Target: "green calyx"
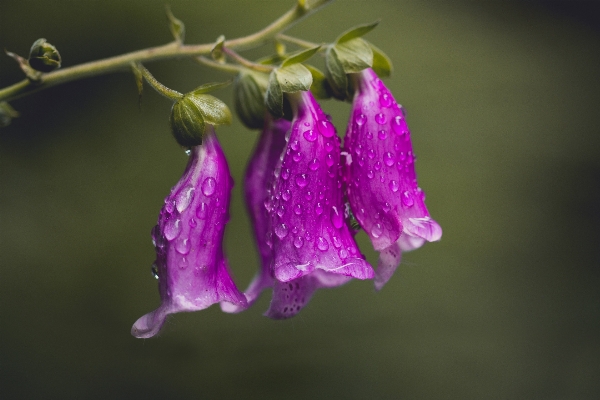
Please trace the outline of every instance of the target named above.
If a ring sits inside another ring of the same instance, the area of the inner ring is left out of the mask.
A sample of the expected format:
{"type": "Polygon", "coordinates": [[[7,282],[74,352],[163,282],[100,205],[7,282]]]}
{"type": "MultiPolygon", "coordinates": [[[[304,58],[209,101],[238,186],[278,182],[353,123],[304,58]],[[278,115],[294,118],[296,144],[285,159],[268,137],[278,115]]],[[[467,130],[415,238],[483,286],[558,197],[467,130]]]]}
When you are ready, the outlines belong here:
{"type": "Polygon", "coordinates": [[[36,71],[45,72],[50,72],[61,67],[61,57],[56,47],[49,43],[43,37],[34,42],[30,50],[28,61],[30,67],[36,71]]]}
{"type": "Polygon", "coordinates": [[[264,74],[247,70],[240,73],[234,80],[234,106],[236,113],[245,126],[251,129],[257,129],[262,127],[264,123],[264,117],[266,109],[265,102],[265,94],[267,90],[268,82],[268,77],[264,74]]]}

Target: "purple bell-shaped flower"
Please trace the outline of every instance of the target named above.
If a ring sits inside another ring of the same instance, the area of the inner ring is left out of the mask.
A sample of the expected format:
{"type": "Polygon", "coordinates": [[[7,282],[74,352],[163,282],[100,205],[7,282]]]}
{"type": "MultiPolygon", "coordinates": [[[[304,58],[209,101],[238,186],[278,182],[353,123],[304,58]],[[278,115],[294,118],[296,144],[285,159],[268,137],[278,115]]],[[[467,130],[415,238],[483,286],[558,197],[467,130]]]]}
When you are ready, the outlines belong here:
{"type": "Polygon", "coordinates": [[[415,156],[413,152],[409,131],[402,108],[397,104],[392,95],[370,67],[355,76],[356,90],[345,141],[345,147],[350,159],[346,168],[347,192],[352,211],[363,229],[367,232],[375,249],[381,253],[375,279],[375,285],[378,290],[388,281],[400,263],[401,252],[415,249],[423,245],[425,241],[438,241],[442,234],[441,228],[430,216],[424,202],[425,193],[418,187],[415,170],[415,156]]]}
{"type": "Polygon", "coordinates": [[[158,223],[151,232],[157,255],[153,270],[159,281],[161,304],[157,309],[139,318],[132,327],[132,335],[139,338],[147,338],[156,335],[162,326],[168,314],[180,312],[202,310],[215,303],[226,302],[241,308],[247,307],[246,297],[239,292],[228,271],[227,262],[223,253],[222,243],[225,226],[229,217],[228,212],[230,193],[233,184],[225,158],[211,125],[206,125],[207,133],[203,144],[192,148],[188,164],[182,177],[166,199],[159,216],[158,223]]]}

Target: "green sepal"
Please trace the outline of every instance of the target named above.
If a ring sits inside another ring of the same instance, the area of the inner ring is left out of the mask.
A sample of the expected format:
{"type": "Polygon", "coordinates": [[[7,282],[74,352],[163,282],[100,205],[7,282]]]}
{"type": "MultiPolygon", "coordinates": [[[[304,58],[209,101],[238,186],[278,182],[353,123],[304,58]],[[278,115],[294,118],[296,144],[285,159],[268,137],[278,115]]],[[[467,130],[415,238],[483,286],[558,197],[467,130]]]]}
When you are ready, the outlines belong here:
{"type": "Polygon", "coordinates": [[[225,41],[225,37],[226,36],[222,35],[217,38],[217,40],[215,44],[211,50],[211,55],[214,60],[218,62],[223,63],[226,61],[225,55],[223,51],[223,49],[225,41]]]}
{"type": "Polygon", "coordinates": [[[214,96],[206,94],[193,94],[185,97],[192,101],[200,111],[203,117],[204,121],[208,124],[214,125],[231,124],[232,120],[232,115],[226,104],[214,96]]]}
{"type": "Polygon", "coordinates": [[[265,95],[268,84],[268,77],[264,74],[249,72],[242,72],[235,77],[233,90],[234,92],[234,108],[238,116],[244,125],[251,129],[261,128],[264,123],[264,117],[266,109],[265,102],[265,95]]]}
{"type": "Polygon", "coordinates": [[[169,27],[174,38],[179,44],[183,43],[185,35],[185,26],[183,22],[175,17],[171,11],[170,7],[168,5],[166,8],[167,17],[169,21],[169,27]]]}
{"type": "Polygon", "coordinates": [[[285,58],[284,56],[277,54],[272,54],[272,55],[261,58],[256,61],[258,63],[264,65],[276,65],[281,63],[285,58]]]}
{"type": "Polygon", "coordinates": [[[348,80],[346,73],[334,47],[331,46],[327,49],[325,58],[326,66],[325,74],[329,83],[333,96],[340,100],[345,100],[349,97],[348,90],[348,80]]]}
{"type": "Polygon", "coordinates": [[[348,30],[343,33],[336,39],[335,43],[337,44],[346,42],[353,39],[361,37],[372,30],[380,24],[380,19],[374,22],[369,24],[364,24],[356,26],[348,30]]]}
{"type": "Polygon", "coordinates": [[[0,102],[0,127],[4,127],[8,126],[11,122],[12,119],[15,118],[19,117],[19,113],[11,107],[9,103],[5,102],[0,102]]]}
{"type": "Polygon", "coordinates": [[[304,62],[318,52],[321,46],[319,45],[312,48],[305,50],[300,51],[293,53],[287,57],[285,59],[280,66],[285,67],[304,62]]]}
{"type": "Polygon", "coordinates": [[[142,65],[134,63],[131,63],[131,66],[133,74],[135,79],[136,85],[138,90],[139,100],[141,103],[141,100],[143,92],[143,73],[140,67],[142,65]]]}
{"type": "Polygon", "coordinates": [[[312,84],[310,89],[315,98],[320,99],[327,99],[332,97],[332,91],[327,79],[324,73],[317,68],[308,64],[304,66],[311,72],[312,78],[312,84]]]}
{"type": "Polygon", "coordinates": [[[204,134],[205,124],[203,116],[199,108],[188,98],[184,98],[174,103],[171,111],[170,122],[172,133],[177,142],[184,147],[190,147],[202,144],[204,134]]]}
{"type": "Polygon", "coordinates": [[[367,41],[373,52],[373,63],[372,68],[379,77],[386,77],[390,76],[393,71],[393,66],[391,61],[387,55],[373,44],[367,41]]]}
{"type": "Polygon", "coordinates": [[[231,84],[232,82],[230,79],[229,81],[221,82],[213,82],[204,84],[196,88],[190,92],[185,95],[197,95],[209,93],[213,91],[227,86],[231,84]]]}
{"type": "Polygon", "coordinates": [[[373,52],[370,46],[362,38],[355,38],[341,43],[337,43],[334,47],[339,60],[345,73],[357,73],[373,65],[373,52]]]}
{"type": "Polygon", "coordinates": [[[280,118],[284,115],[283,106],[283,93],[280,85],[277,79],[276,70],[273,70],[269,76],[268,85],[265,97],[265,104],[270,113],[276,118],[280,118]]]}
{"type": "Polygon", "coordinates": [[[43,37],[34,42],[30,50],[28,61],[30,67],[34,70],[47,73],[59,68],[61,65],[61,57],[56,47],[49,43],[43,37]]]}

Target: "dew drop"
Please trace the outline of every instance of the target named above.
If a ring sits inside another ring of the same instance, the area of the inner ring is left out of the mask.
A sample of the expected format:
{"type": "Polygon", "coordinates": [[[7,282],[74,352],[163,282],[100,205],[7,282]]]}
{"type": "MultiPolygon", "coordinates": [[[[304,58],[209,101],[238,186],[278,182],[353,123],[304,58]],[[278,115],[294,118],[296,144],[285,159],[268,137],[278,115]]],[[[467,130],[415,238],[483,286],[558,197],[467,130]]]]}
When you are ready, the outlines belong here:
{"type": "Polygon", "coordinates": [[[328,140],[324,143],[326,151],[329,153],[334,149],[334,145],[331,140],[328,140]]]}
{"type": "Polygon", "coordinates": [[[328,167],[329,167],[333,166],[335,162],[332,154],[328,154],[326,157],[326,163],[328,167]]]}
{"type": "Polygon", "coordinates": [[[360,126],[364,125],[367,119],[367,117],[363,114],[359,114],[355,116],[355,121],[358,126],[360,126]]]}
{"type": "Polygon", "coordinates": [[[381,170],[382,166],[382,163],[379,161],[377,161],[374,165],[374,169],[377,171],[381,170]]]}
{"type": "Polygon", "coordinates": [[[199,219],[204,220],[207,218],[207,204],[203,202],[198,206],[198,207],[196,211],[196,215],[199,219]]]}
{"type": "Polygon", "coordinates": [[[355,149],[355,151],[356,155],[360,156],[362,153],[362,145],[359,144],[355,149]]]}
{"type": "Polygon", "coordinates": [[[309,168],[314,171],[318,169],[320,164],[318,159],[314,158],[309,164],[309,168]]]}
{"type": "Polygon", "coordinates": [[[308,182],[306,174],[297,174],[295,178],[295,182],[298,187],[303,188],[308,184],[308,182]]]}
{"type": "Polygon", "coordinates": [[[390,152],[386,152],[383,157],[384,163],[389,167],[393,166],[395,164],[394,155],[390,152]]]}
{"type": "Polygon", "coordinates": [[[181,220],[178,218],[174,219],[170,219],[170,220],[166,222],[164,229],[164,235],[167,240],[170,241],[174,240],[180,233],[181,231],[181,220]]]}
{"type": "Polygon", "coordinates": [[[367,177],[370,179],[372,179],[374,176],[374,172],[371,170],[370,169],[367,173],[367,177]]]}
{"type": "Polygon", "coordinates": [[[290,170],[287,168],[282,171],[281,172],[281,176],[283,180],[287,180],[289,178],[290,174],[290,170]]]}
{"type": "Polygon", "coordinates": [[[305,199],[308,201],[311,201],[313,198],[313,193],[311,191],[307,191],[305,195],[305,199]]]}
{"type": "Polygon", "coordinates": [[[189,186],[185,188],[179,193],[179,194],[176,199],[176,207],[177,209],[180,213],[184,211],[189,205],[193,199],[195,190],[194,187],[189,186]]]}
{"type": "Polygon", "coordinates": [[[387,202],[385,203],[384,204],[382,208],[385,213],[389,212],[391,209],[391,205],[387,202]]]}
{"type": "Polygon", "coordinates": [[[277,211],[278,212],[276,212],[279,217],[282,217],[283,216],[285,212],[285,208],[284,205],[280,205],[277,211]]]}
{"type": "Polygon", "coordinates": [[[300,204],[296,204],[294,208],[294,213],[297,215],[301,215],[302,213],[302,206],[300,204]]]}
{"type": "Polygon", "coordinates": [[[322,214],[324,210],[323,207],[320,202],[316,204],[315,211],[316,215],[320,215],[322,214]]]}
{"type": "Polygon", "coordinates": [[[277,225],[274,230],[278,238],[281,239],[285,238],[288,234],[288,227],[286,226],[287,225],[283,223],[278,225],[277,225]]]}
{"type": "Polygon", "coordinates": [[[380,130],[378,133],[378,138],[382,140],[385,140],[387,137],[387,132],[384,130],[380,130]]]}
{"type": "Polygon", "coordinates": [[[177,252],[183,255],[185,255],[189,253],[191,248],[191,243],[188,238],[181,238],[176,241],[175,248],[177,252]]]}
{"type": "Polygon", "coordinates": [[[184,151],[186,155],[187,156],[189,157],[190,156],[192,152],[191,149],[187,148],[189,149],[187,149],[184,151]]]}
{"type": "Polygon", "coordinates": [[[165,199],[165,210],[170,214],[174,211],[175,207],[174,203],[173,202],[168,200],[168,199],[169,198],[165,199]]]}
{"type": "Polygon", "coordinates": [[[385,92],[381,94],[379,100],[381,106],[387,108],[391,106],[393,101],[392,98],[389,93],[385,92]]]}
{"type": "Polygon", "coordinates": [[[295,247],[299,249],[300,248],[303,246],[304,242],[304,241],[301,236],[297,236],[294,240],[293,243],[295,247]]]}
{"type": "Polygon", "coordinates": [[[331,207],[331,221],[333,225],[336,229],[340,229],[343,225],[343,217],[336,206],[331,207]]]}
{"type": "Polygon", "coordinates": [[[394,132],[398,135],[400,135],[404,134],[403,125],[402,127],[403,117],[400,115],[398,115],[393,118],[392,123],[392,128],[394,132]]]}
{"type": "Polygon", "coordinates": [[[158,267],[154,262],[151,267],[151,273],[154,278],[158,280],[159,279],[158,268],[158,267]]]}
{"type": "Polygon", "coordinates": [[[412,196],[409,191],[404,191],[402,194],[402,202],[404,206],[409,207],[413,206],[414,202],[414,200],[412,196]]]}
{"type": "Polygon", "coordinates": [[[195,228],[197,226],[197,222],[196,219],[192,218],[188,221],[188,223],[191,228],[195,228]]]}
{"type": "Polygon", "coordinates": [[[284,201],[288,201],[291,197],[291,193],[289,189],[282,192],[281,196],[284,201]]]}
{"type": "Polygon", "coordinates": [[[312,234],[311,236],[310,232],[306,231],[304,237],[306,241],[312,241],[312,234]]]}
{"type": "Polygon", "coordinates": [[[382,113],[378,113],[377,115],[376,113],[375,120],[376,122],[381,125],[385,124],[387,120],[386,115],[382,113]]]}
{"type": "Polygon", "coordinates": [[[314,142],[317,138],[317,134],[314,130],[310,129],[303,132],[304,139],[305,138],[308,142],[314,142]]]}
{"type": "Polygon", "coordinates": [[[373,149],[370,149],[367,154],[368,158],[370,159],[374,159],[375,155],[375,153],[373,149]]]}
{"type": "Polygon", "coordinates": [[[179,267],[180,269],[184,269],[189,265],[188,261],[186,257],[182,257],[180,263],[179,262],[179,267]]]}
{"type": "Polygon", "coordinates": [[[339,248],[343,245],[342,244],[340,240],[337,236],[334,235],[332,238],[333,243],[335,248],[339,248]]]}
{"type": "Polygon", "coordinates": [[[367,136],[367,139],[372,140],[373,138],[373,133],[369,131],[366,136],[367,136]]]}
{"type": "Polygon", "coordinates": [[[399,189],[399,185],[397,181],[393,180],[391,180],[389,184],[389,187],[392,192],[396,193],[399,189]]]}
{"type": "Polygon", "coordinates": [[[294,151],[298,151],[299,147],[299,143],[298,140],[294,140],[291,144],[290,146],[294,151]]]}
{"type": "Polygon", "coordinates": [[[330,121],[326,120],[320,120],[317,124],[318,129],[321,134],[325,137],[331,137],[335,135],[336,131],[334,126],[330,121]]]}
{"type": "Polygon", "coordinates": [[[298,153],[294,153],[294,155],[292,157],[293,161],[297,162],[301,160],[302,156],[302,153],[300,152],[296,152],[298,153]]]}
{"type": "Polygon", "coordinates": [[[328,250],[329,249],[329,245],[326,239],[322,237],[318,237],[317,242],[317,246],[319,250],[324,251],[328,250]]]}
{"type": "Polygon", "coordinates": [[[306,121],[303,123],[304,126],[309,127],[310,126],[310,122],[306,121]]]}
{"type": "Polygon", "coordinates": [[[374,238],[378,238],[382,235],[383,231],[382,227],[380,223],[376,223],[371,230],[371,234],[374,238]]]}
{"type": "Polygon", "coordinates": [[[365,162],[365,160],[364,156],[362,156],[358,159],[358,163],[360,167],[364,166],[365,162]]]}
{"type": "Polygon", "coordinates": [[[208,177],[203,181],[201,189],[203,194],[210,197],[210,196],[214,194],[216,189],[216,181],[213,177],[208,177]]]}
{"type": "Polygon", "coordinates": [[[343,249],[342,249],[339,251],[339,255],[341,259],[344,259],[348,257],[348,253],[347,250],[343,249]]]}

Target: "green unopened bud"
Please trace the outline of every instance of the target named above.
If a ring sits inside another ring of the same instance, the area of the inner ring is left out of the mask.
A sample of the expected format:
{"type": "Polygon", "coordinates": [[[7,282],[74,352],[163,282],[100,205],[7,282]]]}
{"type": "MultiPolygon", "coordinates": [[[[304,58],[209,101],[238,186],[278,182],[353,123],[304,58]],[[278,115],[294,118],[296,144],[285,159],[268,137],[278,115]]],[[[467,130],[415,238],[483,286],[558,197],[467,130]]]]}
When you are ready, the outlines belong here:
{"type": "Polygon", "coordinates": [[[266,108],[264,103],[264,97],[268,83],[267,77],[262,74],[250,72],[242,72],[236,78],[234,82],[234,104],[235,110],[239,118],[248,128],[252,129],[261,128],[264,123],[264,119],[266,108]]]}
{"type": "Polygon", "coordinates": [[[50,72],[61,67],[61,57],[56,47],[49,43],[43,38],[42,38],[35,41],[31,48],[28,63],[32,69],[42,72],[50,72]]]}
{"type": "Polygon", "coordinates": [[[190,147],[200,145],[203,139],[205,124],[202,114],[196,105],[188,98],[184,98],[179,101],[175,102],[172,108],[170,119],[170,123],[173,135],[178,143],[184,147],[190,147]]]}

